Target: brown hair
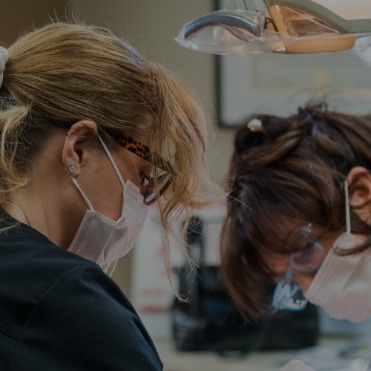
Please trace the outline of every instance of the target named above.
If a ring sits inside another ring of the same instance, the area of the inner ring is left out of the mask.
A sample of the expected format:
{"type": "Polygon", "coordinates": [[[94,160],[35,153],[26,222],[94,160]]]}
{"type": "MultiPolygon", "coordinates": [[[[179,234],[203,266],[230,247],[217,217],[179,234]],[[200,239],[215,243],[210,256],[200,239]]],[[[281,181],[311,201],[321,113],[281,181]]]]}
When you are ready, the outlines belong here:
{"type": "MultiPolygon", "coordinates": [[[[263,256],[271,252],[287,256],[301,248],[292,242],[303,227],[309,223],[316,227],[317,233],[313,238],[320,238],[320,233],[331,232],[343,232],[345,228],[345,208],[344,183],[349,170],[356,165],[371,169],[371,115],[352,115],[329,110],[328,104],[321,103],[310,103],[292,116],[282,117],[261,114],[249,117],[236,133],[233,154],[230,165],[230,193],[228,197],[228,211],[222,233],[221,252],[221,262],[223,274],[233,299],[244,314],[250,319],[254,319],[270,311],[271,298],[267,288],[273,281],[273,273],[264,261],[263,256]],[[251,130],[246,125],[253,117],[261,121],[261,128],[251,130]]],[[[371,228],[352,213],[352,229],[353,233],[371,234],[371,228]]],[[[371,238],[366,243],[352,253],[365,249],[371,245],[371,238]]]]}
{"type": "Polygon", "coordinates": [[[0,207],[5,202],[13,190],[26,185],[32,164],[49,135],[58,128],[68,129],[73,123],[83,119],[93,119],[101,132],[120,131],[133,138],[142,137],[150,138],[148,144],[153,156],[159,157],[169,164],[176,175],[166,197],[160,204],[161,221],[165,230],[169,229],[169,217],[174,212],[203,204],[195,198],[200,184],[209,184],[203,168],[205,158],[207,127],[202,110],[189,87],[168,70],[143,58],[131,45],[115,36],[107,29],[79,24],[56,22],[25,34],[9,47],[9,59],[6,65],[3,84],[0,90],[0,207]],[[151,125],[144,119],[149,113],[154,119],[151,125]]]}

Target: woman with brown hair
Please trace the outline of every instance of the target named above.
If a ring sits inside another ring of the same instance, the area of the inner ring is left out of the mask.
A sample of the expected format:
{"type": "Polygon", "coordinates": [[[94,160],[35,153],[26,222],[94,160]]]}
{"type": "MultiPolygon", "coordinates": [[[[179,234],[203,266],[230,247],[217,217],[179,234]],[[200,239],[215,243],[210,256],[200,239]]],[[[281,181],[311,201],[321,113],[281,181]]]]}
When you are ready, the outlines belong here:
{"type": "Polygon", "coordinates": [[[308,301],[323,307],[333,317],[358,322],[371,316],[371,252],[371,115],[353,115],[332,110],[326,103],[312,103],[288,117],[261,114],[249,117],[236,133],[233,154],[230,166],[230,193],[228,197],[228,211],[222,233],[221,262],[225,279],[233,299],[245,315],[251,319],[283,309],[301,310],[308,301]],[[267,284],[277,283],[273,296],[267,292],[267,284]]]}
{"type": "Polygon", "coordinates": [[[161,370],[162,364],[151,340],[132,306],[117,286],[101,269],[129,252],[141,231],[149,205],[157,205],[165,237],[170,230],[169,221],[172,216],[202,205],[198,195],[199,185],[208,183],[203,168],[206,146],[206,126],[202,111],[193,95],[170,71],[143,58],[134,48],[104,28],[57,22],[25,34],[7,49],[0,49],[0,345],[0,370],[161,370]]]}

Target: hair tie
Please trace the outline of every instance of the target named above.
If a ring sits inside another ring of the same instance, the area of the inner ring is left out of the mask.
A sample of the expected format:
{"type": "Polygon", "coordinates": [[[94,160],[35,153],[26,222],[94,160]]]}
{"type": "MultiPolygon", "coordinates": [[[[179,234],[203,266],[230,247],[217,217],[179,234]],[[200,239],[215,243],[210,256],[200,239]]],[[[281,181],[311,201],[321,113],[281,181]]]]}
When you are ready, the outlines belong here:
{"type": "Polygon", "coordinates": [[[8,51],[4,47],[0,46],[0,88],[1,88],[3,81],[3,73],[5,69],[5,66],[8,60],[8,51]]]}

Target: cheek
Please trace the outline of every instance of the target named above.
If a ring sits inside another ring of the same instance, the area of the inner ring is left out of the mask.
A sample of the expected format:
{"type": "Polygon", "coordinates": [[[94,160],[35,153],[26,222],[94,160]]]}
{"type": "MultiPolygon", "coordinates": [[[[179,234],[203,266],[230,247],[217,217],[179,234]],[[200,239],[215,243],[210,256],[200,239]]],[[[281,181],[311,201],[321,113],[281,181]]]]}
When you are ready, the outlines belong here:
{"type": "Polygon", "coordinates": [[[294,273],[295,279],[303,291],[305,293],[308,289],[310,285],[314,278],[314,274],[312,273],[294,273]]]}
{"type": "Polygon", "coordinates": [[[267,265],[271,270],[277,274],[277,277],[281,277],[284,276],[288,269],[289,265],[289,261],[288,257],[284,257],[280,255],[275,255],[271,254],[273,255],[268,255],[264,256],[264,260],[267,265]]]}
{"type": "Polygon", "coordinates": [[[127,173],[127,179],[125,180],[129,180],[133,183],[138,187],[140,188],[141,179],[140,174],[140,172],[135,164],[129,164],[129,169],[127,173]]]}
{"type": "Polygon", "coordinates": [[[116,157],[114,158],[121,176],[124,182],[129,181],[133,182],[136,186],[140,187],[140,166],[138,166],[138,161],[137,157],[133,154],[129,153],[125,153],[124,152],[125,156],[116,157]]]}

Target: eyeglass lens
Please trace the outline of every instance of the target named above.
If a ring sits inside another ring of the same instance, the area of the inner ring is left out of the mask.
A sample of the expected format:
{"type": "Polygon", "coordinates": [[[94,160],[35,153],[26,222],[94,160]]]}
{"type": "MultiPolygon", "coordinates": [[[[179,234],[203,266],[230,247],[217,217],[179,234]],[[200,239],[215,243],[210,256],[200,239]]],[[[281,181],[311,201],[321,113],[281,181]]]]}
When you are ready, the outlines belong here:
{"type": "Polygon", "coordinates": [[[170,174],[163,174],[158,177],[156,181],[157,188],[156,192],[153,178],[149,177],[145,177],[146,182],[143,186],[143,192],[144,202],[147,206],[155,202],[166,190],[170,184],[171,180],[171,178],[170,174]]]}
{"type": "Polygon", "coordinates": [[[317,270],[323,261],[326,254],[324,249],[321,243],[317,242],[313,243],[309,243],[307,248],[292,255],[290,261],[290,266],[293,271],[304,272],[313,272],[317,270]]]}
{"type": "Polygon", "coordinates": [[[171,165],[168,162],[157,157],[152,158],[150,154],[151,152],[147,146],[122,133],[110,133],[111,137],[115,139],[118,143],[120,145],[127,150],[133,153],[137,156],[147,161],[152,162],[153,165],[157,167],[157,172],[163,172],[163,174],[157,175],[155,182],[153,177],[144,174],[141,181],[141,192],[143,195],[143,201],[145,205],[150,205],[156,201],[166,190],[169,186],[172,180],[172,171],[169,172],[164,170],[166,168],[167,170],[171,169],[171,165]]]}
{"type": "Polygon", "coordinates": [[[294,277],[293,272],[315,272],[321,265],[326,255],[325,249],[319,241],[313,242],[311,235],[312,227],[309,223],[301,232],[296,242],[295,241],[296,246],[302,246],[301,250],[291,255],[289,262],[289,270],[276,286],[273,297],[273,307],[278,310],[286,309],[291,310],[301,310],[305,308],[307,301],[300,287],[294,277]]]}

